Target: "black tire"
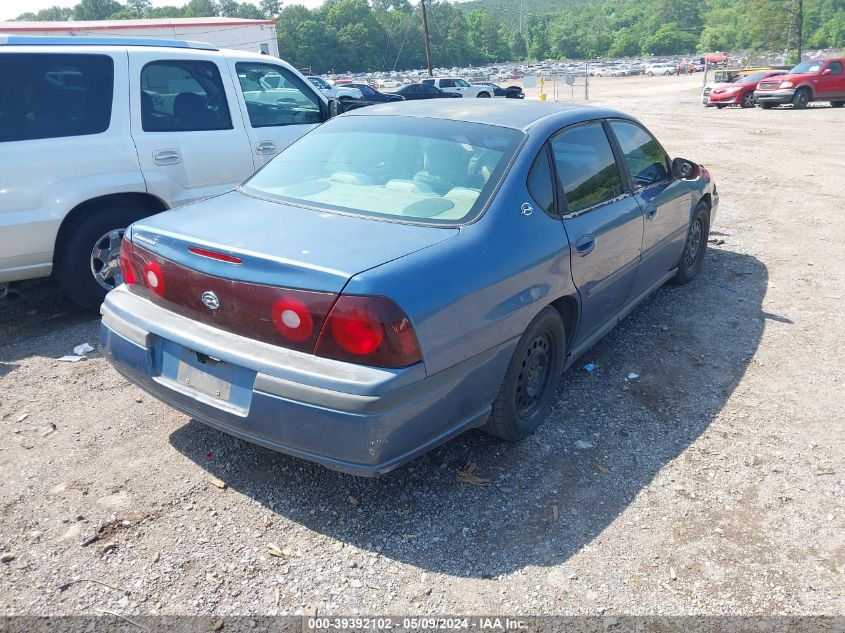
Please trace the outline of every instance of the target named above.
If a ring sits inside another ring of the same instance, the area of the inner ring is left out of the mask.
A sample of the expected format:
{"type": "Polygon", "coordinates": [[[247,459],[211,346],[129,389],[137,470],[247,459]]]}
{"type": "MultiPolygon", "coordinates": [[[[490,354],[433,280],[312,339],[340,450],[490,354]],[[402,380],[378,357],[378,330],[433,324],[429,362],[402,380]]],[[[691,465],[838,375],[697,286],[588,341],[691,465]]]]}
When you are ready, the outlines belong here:
{"type": "Polygon", "coordinates": [[[740,108],[753,108],[755,105],[755,100],[753,92],[747,92],[742,98],[740,104],[740,108]]]}
{"type": "Polygon", "coordinates": [[[806,108],[809,104],[811,100],[811,94],[808,88],[799,88],[793,96],[792,102],[793,108],[798,109],[802,109],[806,108]]]}
{"type": "Polygon", "coordinates": [[[693,214],[683,252],[677,266],[677,272],[672,281],[676,284],[681,285],[688,283],[694,279],[702,268],[708,242],[710,223],[710,209],[706,202],[700,201],[696,207],[693,214]]]}
{"type": "Polygon", "coordinates": [[[831,101],[831,106],[834,108],[841,108],[844,104],[845,106],[845,101],[831,101]]]}
{"type": "Polygon", "coordinates": [[[476,96],[479,98],[491,98],[491,97],[490,93],[486,92],[481,92],[476,96]]]}
{"type": "Polygon", "coordinates": [[[516,347],[498,394],[493,403],[492,412],[483,428],[487,433],[508,441],[517,441],[534,432],[544,420],[551,406],[559,381],[564,363],[566,335],[564,326],[559,313],[550,306],[542,310],[528,326],[516,347]]]}
{"type": "Polygon", "coordinates": [[[771,103],[763,102],[759,104],[761,108],[767,110],[772,108],[773,106],[773,104],[771,103]]]}
{"type": "Polygon", "coordinates": [[[724,109],[726,106],[723,104],[717,104],[714,106],[718,109],[724,109]]]}
{"type": "MultiPolygon", "coordinates": [[[[57,245],[54,260],[54,276],[62,289],[73,301],[86,308],[97,312],[107,292],[122,281],[118,270],[111,287],[103,286],[95,277],[93,251],[98,245],[104,247],[109,234],[117,231],[117,246],[122,238],[124,229],[132,223],[151,214],[154,210],[138,202],[129,200],[102,202],[89,208],[73,221],[72,225],[64,229],[57,245]]],[[[105,276],[101,267],[97,270],[105,276]]]]}

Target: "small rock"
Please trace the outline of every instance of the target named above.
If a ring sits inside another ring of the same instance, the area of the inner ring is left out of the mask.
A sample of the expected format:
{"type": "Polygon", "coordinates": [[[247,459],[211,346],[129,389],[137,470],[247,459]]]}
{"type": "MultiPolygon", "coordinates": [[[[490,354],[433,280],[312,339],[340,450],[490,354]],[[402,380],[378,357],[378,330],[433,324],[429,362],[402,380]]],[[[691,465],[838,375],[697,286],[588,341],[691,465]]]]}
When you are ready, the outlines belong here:
{"type": "Polygon", "coordinates": [[[225,482],[218,478],[214,477],[210,477],[209,479],[209,483],[210,483],[214,486],[222,490],[227,488],[227,484],[225,482]]]}
{"type": "Polygon", "coordinates": [[[639,374],[635,372],[632,372],[628,374],[627,379],[630,380],[634,380],[638,378],[639,378],[639,374]]]}
{"type": "Polygon", "coordinates": [[[354,579],[350,582],[350,586],[353,588],[360,588],[362,587],[362,583],[358,578],[354,579]]]}
{"type": "Polygon", "coordinates": [[[5,563],[9,563],[15,560],[15,555],[10,553],[7,553],[0,556],[0,562],[5,563]]]}
{"type": "Polygon", "coordinates": [[[360,500],[352,495],[347,496],[347,503],[352,507],[358,507],[360,504],[360,500]]]}
{"type": "Polygon", "coordinates": [[[118,602],[118,606],[119,606],[124,609],[128,607],[130,602],[129,597],[124,595],[118,602]]]}
{"type": "Polygon", "coordinates": [[[674,567],[670,567],[669,571],[670,579],[674,581],[675,580],[677,579],[676,569],[675,571],[674,567]]]}
{"type": "Polygon", "coordinates": [[[219,631],[223,629],[224,625],[224,623],[222,619],[220,619],[213,623],[212,628],[213,631],[219,631]]]}
{"type": "Polygon", "coordinates": [[[23,413],[16,419],[16,423],[20,423],[26,420],[29,416],[29,414],[27,413],[23,413]]]}
{"type": "Polygon", "coordinates": [[[151,562],[155,563],[159,562],[160,558],[160,552],[155,552],[151,560],[151,562]]]}
{"type": "Polygon", "coordinates": [[[41,436],[44,437],[48,436],[56,430],[56,426],[53,422],[41,427],[40,432],[41,436]]]}
{"type": "Polygon", "coordinates": [[[585,440],[577,440],[574,445],[576,449],[581,450],[590,449],[595,446],[590,442],[585,440]]]}
{"type": "Polygon", "coordinates": [[[667,325],[663,325],[662,327],[661,325],[661,331],[665,332],[669,330],[669,327],[667,325]]]}

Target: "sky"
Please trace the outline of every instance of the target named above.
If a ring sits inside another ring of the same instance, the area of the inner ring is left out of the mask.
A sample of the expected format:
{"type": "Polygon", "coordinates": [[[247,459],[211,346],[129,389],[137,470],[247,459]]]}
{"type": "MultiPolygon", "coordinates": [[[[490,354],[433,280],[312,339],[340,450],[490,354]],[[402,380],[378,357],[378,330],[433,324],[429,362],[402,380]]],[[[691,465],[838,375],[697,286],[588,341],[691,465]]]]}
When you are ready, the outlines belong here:
{"type": "MultiPolygon", "coordinates": [[[[0,21],[11,20],[15,18],[19,15],[26,12],[35,12],[52,6],[71,7],[78,3],[79,0],[0,0],[0,21]]],[[[178,6],[186,4],[188,0],[152,0],[153,6],[160,6],[171,5],[178,6]]],[[[321,4],[323,0],[291,0],[283,4],[303,4],[308,7],[312,8],[321,4]]],[[[125,4],[125,0],[118,0],[124,2],[125,4]]]]}

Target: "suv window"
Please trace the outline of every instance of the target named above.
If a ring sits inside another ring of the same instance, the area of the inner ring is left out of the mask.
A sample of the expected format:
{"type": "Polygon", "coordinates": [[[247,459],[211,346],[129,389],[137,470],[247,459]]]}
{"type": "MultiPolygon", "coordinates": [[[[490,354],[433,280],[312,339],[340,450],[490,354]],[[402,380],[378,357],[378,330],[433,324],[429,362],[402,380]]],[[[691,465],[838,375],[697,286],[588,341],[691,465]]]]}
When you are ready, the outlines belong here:
{"type": "Polygon", "coordinates": [[[456,79],[455,81],[454,79],[454,84],[459,87],[469,87],[470,85],[468,82],[462,79],[456,79]]]}
{"type": "Polygon", "coordinates": [[[233,129],[225,92],[217,66],[212,62],[198,61],[162,60],[146,64],[141,71],[141,108],[142,130],[152,132],[199,131],[233,129]]]}
{"type": "Polygon", "coordinates": [[[442,88],[450,88],[455,87],[455,80],[451,79],[443,79],[439,81],[439,86],[442,90],[442,88]]]}
{"type": "Polygon", "coordinates": [[[427,85],[433,85],[434,83],[434,79],[425,79],[420,83],[427,85]]]}
{"type": "Polygon", "coordinates": [[[622,182],[609,141],[601,124],[593,123],[564,130],[555,136],[551,142],[559,183],[564,192],[569,212],[576,212],[610,200],[622,194],[622,182]]]}
{"type": "Polygon", "coordinates": [[[623,156],[623,161],[635,185],[645,185],[665,180],[670,177],[670,164],[668,156],[657,141],[651,135],[638,125],[631,123],[617,120],[609,123],[619,143],[623,156]]]}
{"type": "Polygon", "coordinates": [[[105,131],[109,128],[112,105],[114,71],[112,58],[104,55],[3,53],[0,57],[0,142],[97,134],[105,131]]]}
{"type": "Polygon", "coordinates": [[[271,64],[238,62],[235,67],[246,104],[250,123],[253,128],[299,124],[311,124],[321,122],[322,118],[318,101],[312,90],[308,90],[301,80],[285,68],[271,64]]]}
{"type": "Polygon", "coordinates": [[[829,64],[828,68],[831,70],[831,74],[842,74],[842,63],[838,61],[834,61],[829,64]]]}

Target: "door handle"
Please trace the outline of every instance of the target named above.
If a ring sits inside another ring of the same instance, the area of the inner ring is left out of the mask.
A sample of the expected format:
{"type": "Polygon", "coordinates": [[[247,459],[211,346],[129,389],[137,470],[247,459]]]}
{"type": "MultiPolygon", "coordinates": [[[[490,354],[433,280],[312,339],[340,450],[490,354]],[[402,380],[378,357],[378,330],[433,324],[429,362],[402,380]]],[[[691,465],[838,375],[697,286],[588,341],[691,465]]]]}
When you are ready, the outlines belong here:
{"type": "Polygon", "coordinates": [[[167,165],[178,164],[181,160],[181,154],[175,150],[170,149],[166,150],[158,150],[153,155],[154,162],[158,165],[167,165]]]}
{"type": "Polygon", "coordinates": [[[276,145],[271,141],[261,141],[255,144],[255,150],[257,154],[276,154],[276,145]]]}
{"type": "Polygon", "coordinates": [[[576,240],[575,247],[577,251],[581,256],[585,256],[590,253],[594,249],[595,245],[595,238],[591,235],[583,235],[576,240]]]}
{"type": "Polygon", "coordinates": [[[652,220],[654,219],[657,213],[657,207],[648,207],[645,212],[645,215],[647,219],[652,220]]]}

